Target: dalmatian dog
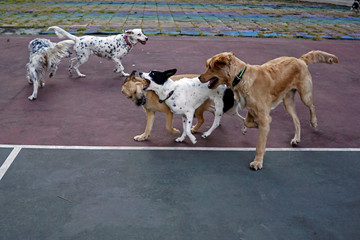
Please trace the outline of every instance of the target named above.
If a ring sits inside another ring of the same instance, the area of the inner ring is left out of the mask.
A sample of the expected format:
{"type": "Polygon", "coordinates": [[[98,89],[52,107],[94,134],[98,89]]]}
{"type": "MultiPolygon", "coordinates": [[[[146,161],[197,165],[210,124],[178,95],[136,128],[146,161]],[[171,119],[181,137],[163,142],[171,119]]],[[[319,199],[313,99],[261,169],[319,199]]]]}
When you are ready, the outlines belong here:
{"type": "Polygon", "coordinates": [[[124,72],[124,68],[122,64],[120,59],[126,56],[135,45],[139,42],[144,45],[149,38],[145,35],[144,35],[141,29],[134,29],[125,31],[125,33],[121,34],[104,37],[86,36],[77,37],[56,26],[52,26],[47,30],[54,30],[57,36],[61,38],[67,38],[75,41],[74,50],[76,54],[76,58],[71,59],[71,62],[69,70],[71,75],[73,67],[80,78],[87,76],[83,74],[79,71],[79,66],[88,61],[89,55],[94,54],[100,57],[106,58],[114,61],[116,66],[115,72],[120,72],[124,76],[129,76],[129,74],[124,72]]]}
{"type": "Polygon", "coordinates": [[[47,39],[37,38],[29,42],[28,48],[30,56],[29,61],[26,66],[27,68],[27,79],[29,83],[33,85],[33,93],[27,98],[30,100],[34,100],[37,98],[38,90],[39,86],[44,88],[45,84],[44,79],[43,79],[46,72],[50,71],[49,78],[53,77],[57,71],[57,67],[63,57],[70,57],[72,53],[68,51],[68,48],[75,43],[73,40],[68,40],[62,41],[58,43],[54,43],[47,39]]]}
{"type": "Polygon", "coordinates": [[[244,125],[244,119],[238,112],[238,105],[234,98],[234,95],[231,89],[226,88],[226,86],[222,85],[215,89],[209,89],[206,84],[200,82],[199,77],[191,78],[183,78],[177,81],[173,81],[170,77],[176,73],[177,69],[172,69],[164,72],[156,71],[152,71],[148,73],[140,73],[140,77],[146,80],[147,83],[143,90],[153,90],[159,97],[159,103],[165,102],[173,113],[182,115],[183,129],[182,135],[176,139],[176,142],[183,142],[187,135],[194,145],[197,141],[191,130],[192,123],[195,110],[209,98],[213,100],[215,105],[215,114],[213,123],[209,130],[202,134],[202,138],[206,138],[219,126],[221,117],[224,112],[237,119],[241,122],[244,135],[247,129],[244,125]]]}

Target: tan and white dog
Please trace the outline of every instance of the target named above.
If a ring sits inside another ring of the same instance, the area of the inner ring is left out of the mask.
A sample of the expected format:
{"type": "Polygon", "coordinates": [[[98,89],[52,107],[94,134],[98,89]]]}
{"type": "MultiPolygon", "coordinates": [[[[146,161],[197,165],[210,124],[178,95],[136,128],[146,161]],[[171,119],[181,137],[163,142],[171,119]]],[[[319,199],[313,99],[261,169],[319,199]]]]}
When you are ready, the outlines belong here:
{"type": "MultiPolygon", "coordinates": [[[[127,98],[133,102],[138,106],[142,106],[145,110],[147,119],[145,131],[141,134],[134,137],[134,140],[139,141],[144,141],[148,139],[152,130],[156,112],[164,112],[166,119],[166,129],[171,133],[176,134],[180,133],[179,129],[173,128],[173,114],[169,108],[164,102],[160,103],[158,95],[153,91],[147,90],[143,90],[146,85],[147,85],[146,80],[135,76],[135,70],[130,75],[125,81],[122,86],[122,92],[127,98]]],[[[210,99],[207,99],[201,106],[197,108],[194,115],[197,119],[197,124],[192,128],[192,132],[196,133],[205,121],[203,115],[204,111],[209,111],[214,114],[214,107],[210,104],[212,103],[210,99]]],[[[176,81],[185,77],[190,78],[198,77],[200,75],[190,74],[186,74],[182,75],[178,75],[172,76],[172,80],[176,81]]]]}
{"type": "MultiPolygon", "coordinates": [[[[233,91],[224,86],[220,86],[215,89],[208,89],[206,84],[200,82],[198,77],[192,78],[183,78],[177,81],[174,81],[170,78],[176,73],[177,69],[171,69],[163,72],[153,71],[146,73],[140,72],[140,77],[144,78],[147,82],[145,89],[154,91],[159,97],[160,101],[166,103],[173,113],[182,115],[183,131],[182,135],[176,139],[176,142],[183,142],[187,135],[193,144],[197,142],[196,137],[192,134],[191,129],[194,113],[197,108],[203,104],[206,100],[210,99],[214,101],[215,111],[213,123],[209,130],[202,134],[202,138],[207,138],[220,125],[220,121],[223,113],[226,113],[240,121],[243,126],[244,118],[238,113],[238,105],[234,99],[233,91]]],[[[243,132],[244,134],[247,128],[243,127],[243,132]]]]}
{"type": "Polygon", "coordinates": [[[300,141],[300,123],[296,113],[294,97],[296,92],[299,92],[302,102],[310,109],[310,122],[313,128],[317,126],[317,121],[312,94],[312,78],[308,68],[308,64],[321,63],[326,63],[330,64],[338,62],[338,58],[334,55],[321,51],[312,51],[298,58],[292,57],[280,57],[270,61],[262,65],[253,65],[247,64],[238,58],[231,52],[225,52],[216,55],[206,61],[207,70],[198,77],[202,83],[209,82],[208,87],[213,89],[224,83],[233,89],[235,97],[240,104],[248,109],[248,111],[245,121],[245,126],[249,128],[259,128],[258,140],[256,148],[256,155],[254,161],[250,163],[250,167],[255,170],[263,168],[263,158],[265,154],[266,143],[271,121],[270,111],[274,108],[282,101],[287,112],[292,118],[295,128],[295,135],[291,142],[292,145],[297,145],[300,141]]]}

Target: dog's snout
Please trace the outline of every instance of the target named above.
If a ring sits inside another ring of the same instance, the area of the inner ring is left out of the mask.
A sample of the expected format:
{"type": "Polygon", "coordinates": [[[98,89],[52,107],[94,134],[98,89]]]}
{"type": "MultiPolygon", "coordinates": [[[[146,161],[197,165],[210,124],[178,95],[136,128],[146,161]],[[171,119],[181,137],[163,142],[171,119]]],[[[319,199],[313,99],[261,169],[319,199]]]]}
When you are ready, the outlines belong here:
{"type": "Polygon", "coordinates": [[[148,37],[147,38],[146,36],[145,41],[148,41],[148,37]]]}
{"type": "Polygon", "coordinates": [[[205,81],[203,77],[202,76],[201,74],[198,78],[200,82],[204,83],[205,81]]]}

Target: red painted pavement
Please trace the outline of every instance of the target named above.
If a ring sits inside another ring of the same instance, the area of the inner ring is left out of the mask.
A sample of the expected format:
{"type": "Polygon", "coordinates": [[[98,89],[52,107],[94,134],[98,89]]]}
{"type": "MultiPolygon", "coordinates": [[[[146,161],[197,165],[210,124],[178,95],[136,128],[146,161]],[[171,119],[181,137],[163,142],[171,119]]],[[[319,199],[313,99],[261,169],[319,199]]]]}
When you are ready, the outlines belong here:
{"type": "MultiPolygon", "coordinates": [[[[69,77],[67,70],[68,59],[63,60],[55,77],[51,79],[46,79],[46,86],[39,91],[38,99],[32,103],[26,98],[33,92],[25,77],[28,54],[27,48],[28,42],[38,36],[0,36],[0,144],[59,145],[138,146],[255,147],[257,139],[257,129],[251,129],[243,137],[239,122],[225,115],[222,119],[222,125],[207,139],[201,139],[201,134],[195,134],[199,142],[194,146],[188,139],[183,143],[175,143],[176,136],[165,131],[165,120],[163,114],[157,113],[153,130],[149,140],[145,142],[135,142],[132,137],[144,131],[146,120],[145,114],[141,107],[137,107],[122,95],[121,88],[124,78],[113,72],[114,66],[113,62],[94,56],[86,63],[80,67],[82,73],[87,74],[86,78],[69,77]]],[[[155,69],[162,70],[177,68],[179,73],[200,73],[205,70],[204,63],[207,58],[224,51],[232,51],[245,62],[252,64],[261,64],[271,59],[285,55],[299,57],[308,51],[316,49],[329,52],[338,56],[340,63],[336,65],[319,64],[310,66],[314,85],[314,98],[318,119],[318,129],[314,130],[310,127],[308,110],[297,97],[297,109],[302,128],[300,148],[360,148],[360,130],[358,126],[360,114],[360,94],[359,57],[360,41],[342,41],[326,40],[318,41],[298,39],[271,39],[208,37],[151,37],[146,45],[138,45],[122,61],[126,71],[149,71],[155,69]]],[[[272,113],[273,120],[271,126],[267,147],[290,147],[289,143],[295,133],[292,121],[285,112],[281,104],[272,113]]],[[[206,122],[199,131],[205,132],[212,124],[212,115],[206,114],[206,122]]],[[[174,126],[182,130],[180,116],[175,115],[174,126]]],[[[60,41],[55,37],[51,36],[52,41],[60,41]]]]}

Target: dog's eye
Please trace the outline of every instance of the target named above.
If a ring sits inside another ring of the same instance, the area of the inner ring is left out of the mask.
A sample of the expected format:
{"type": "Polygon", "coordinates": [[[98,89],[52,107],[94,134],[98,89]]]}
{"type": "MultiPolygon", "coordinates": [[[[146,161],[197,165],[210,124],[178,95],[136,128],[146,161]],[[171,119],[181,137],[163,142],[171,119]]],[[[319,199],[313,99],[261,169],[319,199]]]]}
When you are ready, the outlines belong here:
{"type": "Polygon", "coordinates": [[[141,36],[140,32],[138,35],[139,36],[141,36]]]}
{"type": "Polygon", "coordinates": [[[211,66],[209,64],[208,69],[211,70],[211,66]]]}
{"type": "Polygon", "coordinates": [[[134,94],[135,95],[138,93],[135,91],[134,94]]]}

